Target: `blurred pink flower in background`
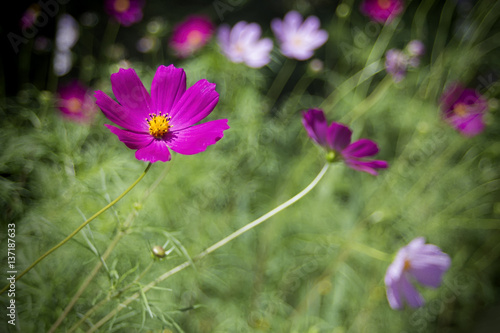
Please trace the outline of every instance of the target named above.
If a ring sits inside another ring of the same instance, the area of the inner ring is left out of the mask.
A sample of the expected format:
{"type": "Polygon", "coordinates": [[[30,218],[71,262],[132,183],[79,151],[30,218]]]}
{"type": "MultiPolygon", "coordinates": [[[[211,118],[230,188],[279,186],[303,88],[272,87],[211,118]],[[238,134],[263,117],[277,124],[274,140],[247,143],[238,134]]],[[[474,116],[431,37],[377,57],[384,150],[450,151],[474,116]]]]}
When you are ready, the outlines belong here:
{"type": "Polygon", "coordinates": [[[34,3],[29,6],[23,14],[21,18],[20,23],[22,29],[26,29],[32,27],[41,11],[40,7],[38,4],[34,3]]]}
{"type": "Polygon", "coordinates": [[[389,23],[403,11],[403,0],[365,0],[361,3],[360,8],[361,12],[366,16],[370,17],[373,20],[380,23],[389,23]]]}
{"type": "Polygon", "coordinates": [[[418,67],[420,63],[420,59],[425,53],[425,45],[419,40],[412,40],[407,44],[406,49],[407,53],[409,57],[409,66],[416,67],[418,67]]]}
{"type": "Polygon", "coordinates": [[[209,40],[212,36],[215,30],[215,26],[208,17],[201,15],[190,15],[183,21],[174,26],[171,38],[169,44],[179,58],[184,58],[192,54],[202,48],[209,40]]]}
{"type": "Polygon", "coordinates": [[[453,127],[465,136],[470,137],[477,135],[483,131],[485,127],[485,124],[483,118],[488,108],[488,101],[479,92],[473,89],[466,89],[461,83],[453,83],[444,91],[441,97],[441,108],[444,119],[453,127]]]}
{"type": "Polygon", "coordinates": [[[75,122],[90,123],[94,118],[98,110],[96,103],[89,88],[79,81],[75,80],[60,88],[57,93],[57,106],[63,116],[75,122]]]}
{"type": "Polygon", "coordinates": [[[261,35],[261,29],[259,25],[255,23],[249,23],[242,21],[236,24],[232,29],[227,25],[223,25],[220,27],[217,35],[219,44],[223,52],[229,60],[235,63],[239,63],[243,62],[250,67],[257,68],[264,66],[270,62],[270,53],[273,47],[273,42],[268,38],[260,39],[261,35]]]}
{"type": "Polygon", "coordinates": [[[408,56],[400,50],[396,49],[391,49],[386,52],[385,69],[390,74],[395,82],[399,82],[406,76],[407,68],[409,60],[408,56]]]}
{"type": "Polygon", "coordinates": [[[125,26],[129,26],[142,20],[143,14],[142,10],[144,6],[144,0],[106,0],[105,4],[105,8],[106,12],[122,25],[125,26]]]}
{"type": "Polygon", "coordinates": [[[328,38],[328,33],[324,30],[320,30],[320,20],[315,16],[309,16],[304,22],[301,14],[295,11],[289,11],[282,20],[276,18],[272,20],[271,27],[278,41],[279,41],[282,54],[289,58],[294,58],[298,60],[306,60],[310,58],[314,55],[314,51],[325,43],[328,38]]]}
{"type": "Polygon", "coordinates": [[[406,303],[411,307],[415,308],[424,305],[424,300],[412,283],[417,282],[425,286],[436,288],[440,286],[442,281],[442,277],[449,268],[451,264],[451,259],[447,254],[442,252],[440,248],[432,244],[425,244],[425,240],[422,236],[414,239],[406,246],[399,250],[394,260],[388,268],[385,277],[385,281],[387,296],[391,308],[396,309],[402,309],[406,303]]]}

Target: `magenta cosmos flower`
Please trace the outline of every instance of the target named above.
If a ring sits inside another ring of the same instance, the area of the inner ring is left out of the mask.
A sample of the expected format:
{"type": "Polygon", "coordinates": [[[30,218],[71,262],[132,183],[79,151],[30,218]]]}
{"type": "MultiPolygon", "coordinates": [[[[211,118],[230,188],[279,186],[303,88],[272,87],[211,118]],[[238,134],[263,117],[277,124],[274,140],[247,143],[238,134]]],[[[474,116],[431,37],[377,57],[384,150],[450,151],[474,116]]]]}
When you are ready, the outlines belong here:
{"type": "Polygon", "coordinates": [[[215,91],[215,84],[211,83],[204,79],[199,81],[186,90],[186,78],[184,70],[169,66],[159,66],[152,82],[151,96],[146,90],[136,73],[133,69],[122,69],[117,73],[111,75],[112,90],[120,105],[100,90],[95,93],[97,103],[107,118],[125,129],[120,129],[110,125],[105,125],[113,133],[129,148],[137,150],[135,154],[137,159],[152,162],[162,161],[166,162],[172,158],[168,148],[178,153],[188,155],[199,153],[206,150],[207,146],[214,144],[223,137],[223,131],[229,128],[227,124],[227,119],[216,120],[196,125],[195,124],[209,115],[217,104],[220,95],[215,91]]]}
{"type": "Polygon", "coordinates": [[[422,306],[424,302],[423,298],[415,288],[413,284],[415,281],[423,285],[436,288],[441,284],[443,274],[449,269],[451,262],[450,257],[441,251],[437,246],[430,244],[425,244],[425,239],[421,237],[413,240],[405,247],[399,250],[394,261],[388,268],[385,277],[385,282],[388,300],[392,309],[402,309],[405,303],[414,308],[422,306]]]}
{"type": "Polygon", "coordinates": [[[140,21],[144,15],[142,11],[144,4],[144,0],[106,0],[105,5],[105,9],[107,13],[118,21],[121,25],[125,26],[129,26],[140,21]]]}
{"type": "Polygon", "coordinates": [[[488,108],[488,102],[479,92],[473,89],[467,89],[457,82],[448,87],[441,97],[441,107],[443,116],[446,121],[465,136],[470,137],[474,136],[484,131],[485,125],[483,118],[488,108]]]}
{"type": "Polygon", "coordinates": [[[207,43],[214,33],[215,28],[212,22],[207,17],[200,15],[193,15],[188,17],[182,22],[178,23],[173,29],[173,32],[169,44],[178,57],[182,58],[186,57],[200,49],[207,43]]]}
{"type": "Polygon", "coordinates": [[[375,142],[367,139],[361,139],[351,143],[351,138],[352,132],[348,127],[342,124],[334,122],[329,126],[322,110],[314,109],[310,109],[303,113],[303,117],[302,122],[308,134],[316,143],[325,148],[328,152],[327,157],[328,161],[332,162],[339,158],[343,159],[346,164],[351,168],[360,171],[366,172],[376,176],[379,173],[374,169],[383,169],[388,167],[387,161],[379,160],[363,160],[363,158],[375,155],[379,150],[375,142]]]}
{"type": "Polygon", "coordinates": [[[235,63],[239,63],[243,62],[250,67],[257,68],[264,66],[270,62],[270,53],[273,47],[272,39],[266,38],[260,39],[261,35],[261,29],[259,25],[255,23],[249,23],[242,21],[236,24],[232,29],[227,25],[223,25],[220,27],[217,35],[219,44],[223,52],[229,60],[235,63]]]}
{"type": "Polygon", "coordinates": [[[389,23],[403,11],[403,0],[365,0],[361,3],[360,8],[361,12],[366,16],[370,17],[374,21],[381,23],[389,23]]]}
{"type": "Polygon", "coordinates": [[[84,123],[88,123],[92,121],[98,110],[96,106],[95,101],[88,88],[82,83],[78,81],[74,81],[62,87],[58,91],[57,107],[61,112],[64,117],[73,121],[84,123]]]}
{"type": "Polygon", "coordinates": [[[278,41],[279,41],[282,54],[289,58],[293,58],[299,60],[306,60],[312,57],[315,50],[324,44],[328,38],[328,33],[324,30],[320,30],[320,22],[318,18],[314,16],[309,16],[304,22],[300,13],[293,11],[289,11],[282,20],[276,18],[272,20],[271,27],[278,41]]]}

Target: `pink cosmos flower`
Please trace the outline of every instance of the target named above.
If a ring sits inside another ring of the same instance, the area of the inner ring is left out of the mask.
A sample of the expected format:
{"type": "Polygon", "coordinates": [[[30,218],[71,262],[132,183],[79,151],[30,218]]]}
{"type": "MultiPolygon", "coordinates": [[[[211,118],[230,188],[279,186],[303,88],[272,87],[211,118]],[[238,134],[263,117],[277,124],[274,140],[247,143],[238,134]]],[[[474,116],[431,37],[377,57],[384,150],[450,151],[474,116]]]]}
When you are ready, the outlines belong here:
{"type": "Polygon", "coordinates": [[[223,25],[220,27],[217,35],[219,44],[223,52],[229,60],[235,63],[239,63],[243,62],[250,67],[257,68],[264,66],[270,62],[270,53],[273,47],[272,39],[266,38],[260,39],[261,35],[261,29],[259,25],[255,23],[249,23],[242,21],[236,24],[232,29],[227,25],[223,25]]]}
{"type": "Polygon", "coordinates": [[[122,69],[117,73],[111,75],[112,90],[120,105],[100,90],[95,93],[96,102],[107,118],[124,129],[109,125],[104,125],[113,133],[129,148],[137,150],[135,154],[137,159],[152,162],[162,161],[166,162],[172,158],[168,148],[178,153],[186,155],[196,154],[206,150],[207,146],[214,144],[223,137],[223,131],[229,128],[227,124],[227,119],[216,120],[196,125],[195,124],[209,115],[217,104],[220,95],[215,91],[215,84],[211,83],[204,79],[199,81],[186,90],[186,76],[184,70],[171,65],[158,67],[151,85],[151,96],[146,90],[136,73],[133,69],[122,69]]]}
{"type": "Polygon", "coordinates": [[[73,81],[65,86],[61,87],[58,91],[57,107],[61,112],[64,117],[77,122],[88,123],[92,121],[98,110],[96,106],[95,101],[88,88],[82,83],[78,81],[73,81]]]}
{"type": "Polygon", "coordinates": [[[361,139],[351,143],[351,130],[346,126],[342,124],[333,122],[329,127],[323,111],[318,109],[311,109],[303,113],[303,117],[302,122],[308,134],[316,143],[328,150],[327,159],[331,162],[339,158],[343,159],[347,166],[353,169],[369,173],[373,175],[378,175],[376,169],[384,169],[388,167],[388,162],[380,160],[364,160],[363,158],[375,155],[379,150],[375,142],[367,139],[361,139]]]}
{"type": "Polygon", "coordinates": [[[455,83],[448,87],[441,97],[441,107],[443,116],[446,121],[465,136],[470,137],[477,135],[483,131],[485,127],[485,124],[483,118],[488,108],[488,102],[479,92],[473,89],[466,89],[459,83],[455,83]]]}
{"type": "Polygon", "coordinates": [[[212,22],[207,17],[200,15],[193,15],[188,17],[182,22],[178,23],[173,29],[172,36],[169,43],[170,46],[175,52],[178,57],[184,58],[199,50],[207,43],[214,33],[215,28],[212,22]]]}
{"type": "Polygon", "coordinates": [[[381,23],[389,23],[403,11],[403,0],[365,0],[361,3],[360,8],[361,12],[366,16],[370,17],[374,21],[381,23]]]}
{"type": "Polygon", "coordinates": [[[144,6],[144,0],[106,0],[105,5],[105,9],[108,14],[118,21],[121,25],[125,26],[129,26],[140,21],[143,16],[142,10],[144,6]]]}
{"type": "Polygon", "coordinates": [[[289,58],[294,58],[298,60],[306,60],[312,57],[315,50],[324,44],[328,38],[328,33],[324,30],[320,30],[320,20],[315,16],[309,16],[304,22],[300,13],[293,11],[289,11],[282,20],[276,18],[272,20],[271,27],[278,41],[279,41],[282,54],[289,58]]]}
{"type": "Polygon", "coordinates": [[[405,301],[411,308],[419,307],[424,304],[424,300],[412,283],[415,281],[423,285],[436,288],[441,284],[443,274],[448,270],[451,264],[450,257],[441,251],[437,246],[430,244],[425,244],[425,239],[421,237],[413,240],[405,247],[399,250],[394,261],[388,268],[385,277],[385,282],[388,300],[392,309],[403,309],[405,301]]]}

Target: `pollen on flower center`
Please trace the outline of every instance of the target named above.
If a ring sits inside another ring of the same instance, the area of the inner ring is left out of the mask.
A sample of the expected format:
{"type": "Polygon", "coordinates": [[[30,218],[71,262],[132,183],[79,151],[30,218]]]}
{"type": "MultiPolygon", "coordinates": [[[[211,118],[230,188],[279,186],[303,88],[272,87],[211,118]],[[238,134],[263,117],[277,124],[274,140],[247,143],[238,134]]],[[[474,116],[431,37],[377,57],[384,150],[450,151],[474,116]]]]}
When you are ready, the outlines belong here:
{"type": "Polygon", "coordinates": [[[391,1],[387,0],[377,0],[378,4],[381,9],[388,9],[390,7],[391,3],[391,1]]]}
{"type": "Polygon", "coordinates": [[[66,106],[69,112],[73,113],[77,113],[81,111],[82,105],[81,99],[74,97],[72,98],[71,98],[66,102],[66,106]]]}
{"type": "Polygon", "coordinates": [[[411,264],[409,260],[407,259],[405,259],[404,264],[403,271],[407,271],[411,268],[411,264]]]}
{"type": "Polygon", "coordinates": [[[114,7],[117,12],[122,13],[129,9],[130,5],[130,1],[128,0],[116,0],[114,4],[114,7]]]}
{"type": "Polygon", "coordinates": [[[162,115],[160,111],[157,116],[157,114],[149,114],[150,117],[149,121],[146,117],[146,120],[149,126],[149,133],[156,138],[160,138],[167,133],[172,126],[169,122],[171,118],[167,114],[163,115],[162,115]]]}
{"type": "Polygon", "coordinates": [[[458,103],[454,106],[453,111],[454,113],[459,116],[462,117],[466,116],[468,112],[467,111],[467,105],[466,105],[462,103],[458,103]]]}
{"type": "Polygon", "coordinates": [[[189,44],[194,46],[198,45],[202,41],[202,37],[203,37],[200,31],[194,30],[188,33],[187,39],[189,44]]]}

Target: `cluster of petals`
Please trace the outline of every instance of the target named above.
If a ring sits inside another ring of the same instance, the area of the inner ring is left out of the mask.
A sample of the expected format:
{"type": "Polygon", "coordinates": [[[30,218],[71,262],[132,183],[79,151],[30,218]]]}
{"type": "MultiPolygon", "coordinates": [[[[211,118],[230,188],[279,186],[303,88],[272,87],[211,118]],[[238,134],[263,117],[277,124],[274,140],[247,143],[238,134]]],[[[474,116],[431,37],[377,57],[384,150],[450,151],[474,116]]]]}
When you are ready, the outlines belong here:
{"type": "Polygon", "coordinates": [[[272,20],[271,27],[280,45],[281,53],[287,57],[299,60],[306,60],[312,57],[315,50],[324,44],[328,38],[328,33],[324,30],[320,30],[320,22],[318,18],[314,16],[310,16],[304,20],[299,12],[293,11],[289,11],[285,16],[283,20],[277,18],[272,20]]]}
{"type": "Polygon", "coordinates": [[[172,66],[160,66],[156,71],[149,94],[133,69],[120,69],[119,72],[111,75],[112,90],[119,104],[102,91],[97,91],[95,95],[97,104],[108,119],[123,129],[110,125],[104,125],[114,134],[129,148],[137,150],[135,155],[137,159],[151,162],[161,161],[165,162],[171,159],[169,148],[178,153],[188,155],[199,153],[206,150],[207,146],[214,144],[223,137],[224,130],[228,129],[227,119],[215,120],[196,125],[195,124],[205,118],[212,112],[218,101],[219,95],[215,90],[215,84],[202,79],[186,90],[186,77],[184,69],[172,66]]]}
{"type": "Polygon", "coordinates": [[[112,17],[119,23],[124,26],[129,26],[142,20],[143,14],[142,10],[144,6],[144,0],[106,0],[105,5],[105,9],[108,14],[112,17]]]}
{"type": "Polygon", "coordinates": [[[448,270],[451,264],[450,257],[439,249],[436,245],[430,244],[425,244],[425,240],[422,236],[413,240],[406,246],[400,249],[391,265],[388,268],[385,277],[385,281],[387,297],[390,306],[394,309],[402,309],[405,303],[414,308],[422,306],[425,303],[422,297],[413,284],[417,282],[425,286],[436,288],[440,286],[443,274],[448,270]]]}
{"type": "Polygon", "coordinates": [[[98,110],[96,106],[95,101],[90,92],[89,88],[79,81],[75,80],[59,88],[57,95],[57,106],[64,117],[75,122],[88,123],[92,121],[98,110]]]}
{"type": "Polygon", "coordinates": [[[242,21],[236,24],[232,29],[227,25],[223,25],[219,28],[217,36],[218,42],[221,49],[225,56],[231,61],[235,63],[244,63],[250,67],[257,68],[267,65],[270,61],[270,53],[273,47],[273,42],[268,38],[261,38],[261,27],[256,23],[249,23],[242,21]]]}
{"type": "Polygon", "coordinates": [[[403,0],[364,0],[360,6],[360,11],[374,21],[381,23],[389,23],[403,11],[403,0]]]}
{"type": "Polygon", "coordinates": [[[373,175],[378,175],[376,169],[383,169],[388,167],[388,162],[380,160],[365,160],[364,158],[376,155],[379,150],[375,142],[368,139],[361,139],[351,143],[351,138],[352,132],[347,126],[333,121],[329,127],[323,111],[318,109],[310,109],[304,112],[302,122],[309,136],[318,144],[323,147],[329,152],[333,152],[343,159],[347,166],[353,169],[369,173],[373,175]]]}
{"type": "Polygon", "coordinates": [[[173,50],[178,58],[184,58],[196,52],[206,45],[214,33],[215,29],[214,25],[208,17],[201,15],[190,15],[183,21],[174,26],[169,45],[173,50]]]}
{"type": "Polygon", "coordinates": [[[395,49],[391,49],[386,52],[385,61],[385,67],[386,71],[390,74],[395,82],[398,82],[404,79],[409,67],[418,67],[420,63],[420,59],[425,52],[425,48],[423,43],[418,40],[413,40],[409,42],[404,50],[395,49]]]}
{"type": "Polygon", "coordinates": [[[477,90],[466,88],[461,83],[452,83],[441,96],[441,108],[444,119],[453,127],[465,136],[470,137],[477,135],[485,129],[484,116],[488,108],[488,102],[477,90]]]}

